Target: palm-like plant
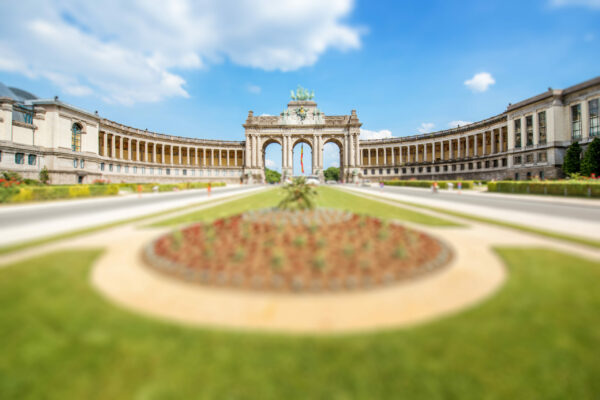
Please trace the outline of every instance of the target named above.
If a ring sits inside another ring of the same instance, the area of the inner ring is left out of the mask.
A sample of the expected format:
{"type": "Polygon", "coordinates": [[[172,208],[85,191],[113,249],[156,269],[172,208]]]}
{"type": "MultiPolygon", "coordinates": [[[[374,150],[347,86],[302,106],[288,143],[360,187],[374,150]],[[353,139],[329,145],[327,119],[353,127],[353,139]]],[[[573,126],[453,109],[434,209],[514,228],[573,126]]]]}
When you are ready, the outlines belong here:
{"type": "Polygon", "coordinates": [[[278,205],[278,208],[282,209],[295,210],[297,209],[302,210],[315,208],[315,198],[317,195],[317,191],[309,185],[307,185],[304,177],[296,178],[288,185],[284,187],[284,197],[278,205]]]}

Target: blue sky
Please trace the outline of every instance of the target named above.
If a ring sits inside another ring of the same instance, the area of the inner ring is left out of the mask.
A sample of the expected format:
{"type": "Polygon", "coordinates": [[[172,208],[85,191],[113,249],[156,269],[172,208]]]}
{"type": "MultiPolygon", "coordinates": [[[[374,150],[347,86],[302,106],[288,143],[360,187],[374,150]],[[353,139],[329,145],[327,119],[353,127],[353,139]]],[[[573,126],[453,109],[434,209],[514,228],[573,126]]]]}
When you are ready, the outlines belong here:
{"type": "MultiPolygon", "coordinates": [[[[127,125],[182,136],[237,140],[244,140],[243,123],[250,109],[256,114],[278,114],[289,101],[289,91],[299,84],[315,91],[319,108],[327,114],[346,114],[356,108],[367,137],[403,136],[449,128],[452,121],[476,121],[503,112],[509,102],[515,102],[554,87],[565,87],[600,75],[600,0],[474,1],[395,1],[307,0],[171,1],[162,6],[123,1],[81,2],[72,0],[26,1],[0,3],[0,82],[22,88],[44,97],[59,95],[62,100],[127,125]]],[[[327,152],[326,166],[336,163],[336,151],[327,152]]]]}

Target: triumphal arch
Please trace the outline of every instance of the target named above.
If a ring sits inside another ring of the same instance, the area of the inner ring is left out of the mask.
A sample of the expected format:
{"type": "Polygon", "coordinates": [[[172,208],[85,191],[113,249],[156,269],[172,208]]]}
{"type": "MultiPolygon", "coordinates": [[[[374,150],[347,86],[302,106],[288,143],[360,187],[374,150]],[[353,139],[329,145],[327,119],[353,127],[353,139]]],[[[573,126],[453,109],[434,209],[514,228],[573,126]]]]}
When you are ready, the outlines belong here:
{"type": "Polygon", "coordinates": [[[277,143],[281,145],[282,153],[282,177],[291,177],[293,173],[293,148],[297,143],[306,143],[312,149],[312,175],[316,175],[323,181],[323,146],[330,142],[337,144],[340,150],[340,177],[345,181],[351,181],[358,178],[360,161],[359,137],[361,124],[354,109],[350,115],[334,116],[325,115],[322,111],[317,108],[317,103],[313,100],[314,94],[299,86],[296,92],[292,91],[291,100],[288,104],[286,109],[277,116],[254,116],[253,111],[249,111],[248,117],[244,125],[246,138],[245,147],[245,160],[244,177],[247,182],[264,182],[265,152],[267,146],[272,143],[277,143]]]}

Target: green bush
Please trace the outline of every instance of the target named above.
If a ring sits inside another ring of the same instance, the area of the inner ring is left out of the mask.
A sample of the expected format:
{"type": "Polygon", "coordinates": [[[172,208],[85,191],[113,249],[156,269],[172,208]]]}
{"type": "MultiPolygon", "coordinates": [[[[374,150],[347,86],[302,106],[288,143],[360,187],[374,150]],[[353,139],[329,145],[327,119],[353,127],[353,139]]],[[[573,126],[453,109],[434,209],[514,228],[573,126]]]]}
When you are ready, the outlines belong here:
{"type": "Polygon", "coordinates": [[[600,182],[590,181],[582,180],[584,181],[546,181],[542,182],[530,181],[509,181],[489,182],[487,186],[490,192],[526,194],[533,194],[582,197],[600,197],[600,182]]]}
{"type": "Polygon", "coordinates": [[[455,189],[457,188],[459,181],[462,185],[462,189],[472,189],[476,182],[472,181],[460,181],[456,180],[446,181],[415,180],[414,180],[394,180],[390,181],[383,181],[384,185],[395,186],[417,187],[428,188],[432,187],[433,183],[437,181],[438,188],[443,189],[447,189],[449,183],[452,183],[455,189]]]}

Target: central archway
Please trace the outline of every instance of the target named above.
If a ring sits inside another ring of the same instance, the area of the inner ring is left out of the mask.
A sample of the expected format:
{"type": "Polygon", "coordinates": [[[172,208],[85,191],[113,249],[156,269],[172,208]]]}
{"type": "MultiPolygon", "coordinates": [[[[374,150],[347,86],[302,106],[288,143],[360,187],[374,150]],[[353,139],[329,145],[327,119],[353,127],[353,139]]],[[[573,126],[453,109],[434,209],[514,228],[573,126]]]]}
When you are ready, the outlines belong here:
{"type": "Polygon", "coordinates": [[[293,176],[308,176],[314,174],[313,151],[313,144],[307,139],[302,138],[295,141],[292,146],[292,166],[293,176]],[[304,172],[302,172],[302,164],[303,166],[304,172]]]}

